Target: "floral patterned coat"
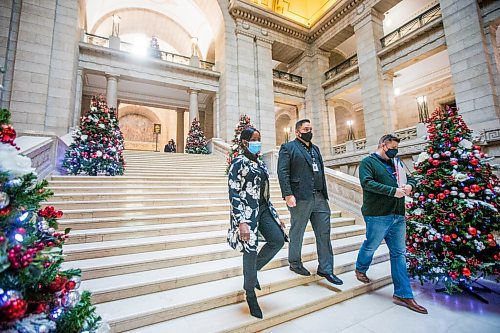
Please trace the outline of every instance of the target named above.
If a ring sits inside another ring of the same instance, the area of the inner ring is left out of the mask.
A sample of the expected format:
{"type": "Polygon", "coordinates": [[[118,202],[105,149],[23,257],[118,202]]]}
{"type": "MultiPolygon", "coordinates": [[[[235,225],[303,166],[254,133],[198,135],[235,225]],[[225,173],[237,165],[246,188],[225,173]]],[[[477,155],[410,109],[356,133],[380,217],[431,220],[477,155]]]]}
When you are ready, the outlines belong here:
{"type": "MultiPolygon", "coordinates": [[[[230,167],[228,183],[229,189],[229,197],[231,208],[230,228],[228,232],[227,240],[230,246],[234,249],[247,252],[257,251],[257,243],[258,224],[257,217],[259,213],[259,202],[262,177],[260,176],[262,170],[269,176],[265,164],[261,161],[253,161],[242,155],[237,156],[239,157],[234,158],[230,167]],[[250,240],[244,242],[239,239],[239,223],[248,223],[250,230],[250,240]]],[[[276,223],[281,226],[278,215],[275,209],[269,200],[268,204],[272,215],[275,219],[276,223]]],[[[283,237],[287,238],[285,232],[283,237]]]]}

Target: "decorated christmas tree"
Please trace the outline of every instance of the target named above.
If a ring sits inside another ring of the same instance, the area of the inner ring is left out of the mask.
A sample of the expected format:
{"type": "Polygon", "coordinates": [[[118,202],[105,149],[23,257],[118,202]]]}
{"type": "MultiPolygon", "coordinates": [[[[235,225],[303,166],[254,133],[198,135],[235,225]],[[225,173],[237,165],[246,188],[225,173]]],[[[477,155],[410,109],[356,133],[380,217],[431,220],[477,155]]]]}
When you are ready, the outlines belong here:
{"type": "Polygon", "coordinates": [[[63,168],[70,174],[77,175],[77,174],[96,175],[101,174],[114,176],[123,174],[125,164],[122,153],[124,146],[124,139],[116,118],[116,110],[113,108],[109,109],[102,95],[97,97],[94,96],[91,101],[90,112],[81,118],[81,124],[79,128],[73,136],[74,141],[70,146],[66,152],[63,164],[63,168]]]}
{"type": "Polygon", "coordinates": [[[226,174],[228,173],[232,160],[240,154],[240,135],[243,130],[249,127],[253,127],[253,126],[250,121],[250,117],[246,115],[241,115],[239,119],[239,121],[234,131],[234,136],[231,143],[231,149],[228,156],[227,161],[228,164],[226,170],[226,174]]]}
{"type": "Polygon", "coordinates": [[[470,131],[456,109],[446,108],[445,110],[437,109],[432,115],[427,126],[429,143],[415,164],[416,176],[418,183],[411,201],[407,203],[408,212],[407,243],[409,271],[410,275],[418,277],[422,283],[428,281],[443,283],[447,292],[463,291],[471,287],[473,282],[480,277],[493,275],[498,279],[500,272],[500,248],[496,239],[499,229],[498,213],[500,188],[497,177],[492,173],[488,155],[483,152],[481,146],[473,144],[470,131]]]}
{"type": "Polygon", "coordinates": [[[30,158],[20,155],[15,144],[16,132],[9,123],[10,113],[6,110],[0,110],[0,326],[0,332],[53,332],[76,333],[84,331],[94,332],[98,329],[100,318],[95,312],[95,308],[90,304],[90,292],[79,293],[80,270],[60,270],[63,259],[62,247],[69,231],[57,231],[57,219],[63,214],[50,205],[41,209],[40,204],[53,194],[47,188],[47,180],[38,182],[30,158]]]}
{"type": "Polygon", "coordinates": [[[191,154],[209,154],[207,146],[207,141],[201,128],[200,123],[196,118],[194,118],[187,138],[185,152],[191,154]]]}

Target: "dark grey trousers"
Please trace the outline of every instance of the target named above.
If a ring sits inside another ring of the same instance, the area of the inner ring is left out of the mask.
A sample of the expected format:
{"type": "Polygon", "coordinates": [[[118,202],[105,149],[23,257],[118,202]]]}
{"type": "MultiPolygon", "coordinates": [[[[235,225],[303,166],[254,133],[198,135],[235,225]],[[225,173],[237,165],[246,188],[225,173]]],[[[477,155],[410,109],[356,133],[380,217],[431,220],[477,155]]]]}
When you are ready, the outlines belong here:
{"type": "Polygon", "coordinates": [[[333,253],[330,236],[331,227],[330,222],[330,218],[331,212],[327,201],[322,193],[315,193],[314,197],[310,200],[298,200],[296,206],[292,208],[288,207],[291,215],[291,226],[289,236],[290,240],[288,260],[291,267],[298,267],[302,266],[301,252],[302,248],[304,234],[308,221],[310,220],[315,234],[319,265],[318,270],[324,273],[330,274],[333,273],[333,253]]]}
{"type": "Polygon", "coordinates": [[[275,221],[267,205],[259,207],[259,213],[257,217],[259,225],[258,229],[262,235],[266,239],[266,243],[259,252],[243,252],[243,265],[244,285],[243,287],[246,292],[247,296],[251,296],[255,295],[255,288],[257,281],[257,271],[266,265],[279,251],[283,247],[285,240],[283,232],[280,227],[275,221]]]}

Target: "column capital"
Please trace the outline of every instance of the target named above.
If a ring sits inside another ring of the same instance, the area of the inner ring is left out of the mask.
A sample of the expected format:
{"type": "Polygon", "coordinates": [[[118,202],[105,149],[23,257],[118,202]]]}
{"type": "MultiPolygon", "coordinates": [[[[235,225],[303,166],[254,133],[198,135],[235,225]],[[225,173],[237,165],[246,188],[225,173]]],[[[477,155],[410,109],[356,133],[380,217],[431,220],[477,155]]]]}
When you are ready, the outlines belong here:
{"type": "Polygon", "coordinates": [[[105,73],[105,77],[108,79],[113,79],[118,80],[120,76],[119,74],[107,73],[105,73]]]}
{"type": "Polygon", "coordinates": [[[181,113],[183,113],[187,111],[187,108],[178,108],[180,107],[176,108],[176,112],[181,113]]]}
{"type": "Polygon", "coordinates": [[[379,12],[374,8],[372,7],[365,11],[364,11],[357,17],[354,20],[351,24],[354,28],[355,32],[365,24],[365,22],[373,18],[378,20],[383,21],[384,17],[384,14],[379,12]]]}
{"type": "Polygon", "coordinates": [[[202,89],[194,88],[188,88],[187,90],[189,94],[197,94],[202,91],[200,90],[202,89]]]}

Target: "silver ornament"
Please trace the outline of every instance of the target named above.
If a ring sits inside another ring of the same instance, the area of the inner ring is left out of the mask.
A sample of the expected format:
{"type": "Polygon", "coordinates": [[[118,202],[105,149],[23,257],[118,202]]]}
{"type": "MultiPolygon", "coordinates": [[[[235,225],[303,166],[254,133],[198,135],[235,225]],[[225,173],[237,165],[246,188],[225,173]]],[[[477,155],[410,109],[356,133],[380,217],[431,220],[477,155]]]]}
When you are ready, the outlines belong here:
{"type": "Polygon", "coordinates": [[[49,327],[47,325],[43,325],[43,324],[39,326],[37,330],[37,333],[49,333],[50,331],[49,327]]]}
{"type": "Polygon", "coordinates": [[[463,159],[468,159],[469,155],[467,154],[462,154],[461,157],[463,159]]]}
{"type": "Polygon", "coordinates": [[[73,308],[80,300],[80,295],[78,291],[73,290],[73,291],[68,292],[63,298],[62,301],[62,305],[67,308],[73,308]]]}
{"type": "Polygon", "coordinates": [[[54,233],[55,231],[55,229],[53,228],[49,228],[48,231],[50,233],[54,233]]]}
{"type": "Polygon", "coordinates": [[[491,195],[492,193],[493,192],[489,189],[485,189],[484,192],[486,195],[491,195]]]}
{"type": "Polygon", "coordinates": [[[461,198],[465,198],[466,197],[465,193],[460,193],[459,196],[461,198]]]}
{"type": "Polygon", "coordinates": [[[437,153],[436,153],[431,156],[435,159],[437,159],[441,156],[437,153]]]}
{"type": "Polygon", "coordinates": [[[457,196],[458,194],[458,192],[456,191],[452,191],[449,193],[453,196],[457,196]]]}
{"type": "Polygon", "coordinates": [[[451,190],[456,191],[459,189],[456,187],[452,187],[451,190]]]}
{"type": "Polygon", "coordinates": [[[454,165],[453,167],[454,169],[458,169],[458,165],[454,165]]]}
{"type": "Polygon", "coordinates": [[[5,192],[0,192],[0,209],[2,209],[8,206],[10,202],[10,198],[8,194],[5,192]]]}
{"type": "Polygon", "coordinates": [[[481,158],[481,155],[477,153],[478,154],[474,154],[474,157],[478,158],[477,159],[481,158]]]}
{"type": "Polygon", "coordinates": [[[474,197],[475,195],[475,194],[471,192],[467,195],[470,197],[474,197]]]}

